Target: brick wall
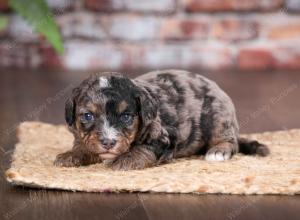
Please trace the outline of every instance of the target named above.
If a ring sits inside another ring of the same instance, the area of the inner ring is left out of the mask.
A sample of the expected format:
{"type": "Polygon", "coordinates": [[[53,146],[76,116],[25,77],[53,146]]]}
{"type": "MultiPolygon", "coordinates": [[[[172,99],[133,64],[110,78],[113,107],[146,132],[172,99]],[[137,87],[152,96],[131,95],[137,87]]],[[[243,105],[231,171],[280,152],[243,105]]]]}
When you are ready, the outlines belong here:
{"type": "Polygon", "coordinates": [[[174,68],[198,68],[212,70],[228,69],[249,70],[292,69],[300,69],[300,0],[97,0],[48,0],[62,33],[66,50],[63,55],[56,55],[49,45],[43,41],[42,37],[32,32],[31,28],[19,17],[11,13],[4,0],[0,0],[0,11],[10,16],[10,24],[8,28],[0,33],[0,67],[47,67],[80,70],[144,68],[151,69],[174,68]]]}

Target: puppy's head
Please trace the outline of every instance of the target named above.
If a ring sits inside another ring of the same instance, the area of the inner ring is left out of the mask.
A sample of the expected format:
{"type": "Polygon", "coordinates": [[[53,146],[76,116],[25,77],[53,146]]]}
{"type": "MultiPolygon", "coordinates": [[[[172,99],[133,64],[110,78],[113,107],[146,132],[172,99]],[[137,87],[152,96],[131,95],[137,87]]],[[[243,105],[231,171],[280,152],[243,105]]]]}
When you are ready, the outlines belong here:
{"type": "Polygon", "coordinates": [[[66,121],[73,132],[75,136],[75,140],[84,146],[90,152],[98,154],[102,160],[110,159],[114,159],[129,150],[132,144],[140,135],[139,133],[156,117],[157,111],[157,105],[155,101],[145,89],[137,86],[128,78],[120,74],[109,74],[101,75],[97,74],[90,77],[81,83],[80,86],[74,89],[71,98],[66,101],[65,114],[66,121]]]}

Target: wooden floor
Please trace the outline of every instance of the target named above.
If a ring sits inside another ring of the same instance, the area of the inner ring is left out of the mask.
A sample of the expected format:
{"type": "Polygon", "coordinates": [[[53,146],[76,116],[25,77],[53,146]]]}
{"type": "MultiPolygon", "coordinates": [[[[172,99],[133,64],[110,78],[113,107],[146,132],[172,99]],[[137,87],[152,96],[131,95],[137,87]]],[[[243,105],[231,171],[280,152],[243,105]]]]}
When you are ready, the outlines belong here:
{"type": "MultiPolygon", "coordinates": [[[[300,219],[300,196],[276,196],[272,195],[262,196],[214,195],[143,194],[101,194],[77,193],[49,190],[30,189],[10,186],[3,177],[2,172],[7,168],[13,147],[16,142],[15,129],[19,122],[27,120],[38,120],[54,123],[64,123],[64,102],[72,87],[78,84],[87,74],[81,73],[38,71],[17,71],[0,69],[0,141],[1,151],[0,206],[0,219],[89,219],[115,219],[119,220],[132,219],[222,219],[300,219]]],[[[246,133],[278,130],[283,129],[300,128],[300,73],[293,72],[259,73],[251,72],[247,73],[222,73],[202,74],[216,81],[232,98],[236,105],[238,117],[241,125],[241,132],[246,133]]],[[[134,76],[139,73],[135,72],[128,75],[134,76]]]]}

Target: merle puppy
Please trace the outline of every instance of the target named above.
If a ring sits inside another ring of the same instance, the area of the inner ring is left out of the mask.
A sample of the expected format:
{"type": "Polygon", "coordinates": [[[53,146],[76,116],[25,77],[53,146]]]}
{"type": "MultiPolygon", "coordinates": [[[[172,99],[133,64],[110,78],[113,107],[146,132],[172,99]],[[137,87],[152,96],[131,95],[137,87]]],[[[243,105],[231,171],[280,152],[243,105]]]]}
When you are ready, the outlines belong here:
{"type": "Polygon", "coordinates": [[[203,76],[183,71],[168,70],[148,73],[132,80],[121,74],[115,73],[106,73],[93,75],[81,83],[81,85],[73,90],[71,98],[66,102],[65,117],[70,130],[75,135],[74,145],[72,150],[58,155],[54,163],[58,166],[79,166],[102,162],[114,169],[119,170],[141,169],[163,163],[175,158],[186,157],[199,154],[205,154],[205,159],[209,161],[222,161],[230,159],[233,154],[240,152],[247,154],[257,154],[264,157],[270,152],[266,146],[255,141],[239,138],[239,130],[234,106],[230,98],[213,82],[203,76]]]}

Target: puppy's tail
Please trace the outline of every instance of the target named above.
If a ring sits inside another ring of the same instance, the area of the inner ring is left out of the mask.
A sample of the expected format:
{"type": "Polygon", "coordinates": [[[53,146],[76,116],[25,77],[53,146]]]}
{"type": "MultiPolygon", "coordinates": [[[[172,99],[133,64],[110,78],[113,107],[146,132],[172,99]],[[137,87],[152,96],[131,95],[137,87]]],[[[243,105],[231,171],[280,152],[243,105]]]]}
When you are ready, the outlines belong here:
{"type": "Polygon", "coordinates": [[[250,140],[245,138],[239,138],[238,140],[239,148],[239,152],[240,152],[247,155],[257,155],[265,157],[266,156],[270,154],[270,152],[269,148],[265,145],[254,140],[250,140]]]}

